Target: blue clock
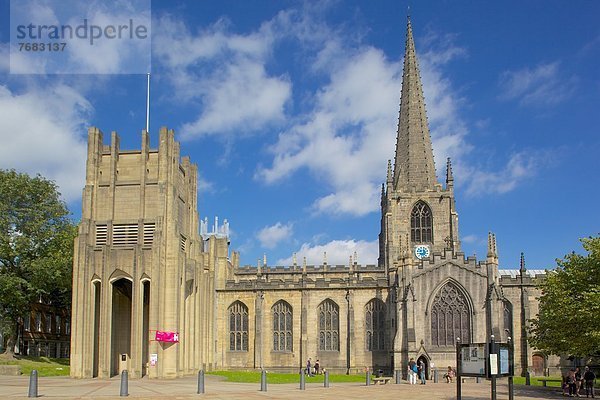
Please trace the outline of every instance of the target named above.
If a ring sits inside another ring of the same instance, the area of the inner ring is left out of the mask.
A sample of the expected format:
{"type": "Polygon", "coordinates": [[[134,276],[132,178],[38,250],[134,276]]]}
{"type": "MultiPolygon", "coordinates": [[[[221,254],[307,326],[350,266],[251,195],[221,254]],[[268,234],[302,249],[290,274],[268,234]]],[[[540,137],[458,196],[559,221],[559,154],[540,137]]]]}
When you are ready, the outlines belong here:
{"type": "Polygon", "coordinates": [[[425,258],[429,257],[430,253],[429,247],[425,245],[418,245],[417,247],[416,245],[414,252],[415,252],[415,256],[420,260],[424,258],[425,258]]]}

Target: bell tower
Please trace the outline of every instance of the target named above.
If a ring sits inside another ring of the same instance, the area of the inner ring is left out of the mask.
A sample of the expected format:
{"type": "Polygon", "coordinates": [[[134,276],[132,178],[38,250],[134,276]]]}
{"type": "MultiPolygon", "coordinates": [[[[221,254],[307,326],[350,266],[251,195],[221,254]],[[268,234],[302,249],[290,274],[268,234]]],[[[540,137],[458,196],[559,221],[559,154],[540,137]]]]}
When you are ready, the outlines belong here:
{"type": "Polygon", "coordinates": [[[414,259],[418,260],[429,257],[434,253],[455,252],[460,251],[460,242],[458,236],[458,217],[455,206],[454,191],[454,181],[450,159],[447,162],[445,188],[437,181],[431,138],[426,113],[425,102],[413,36],[411,22],[408,18],[400,106],[394,163],[389,162],[386,183],[382,190],[382,210],[379,265],[390,267],[400,259],[403,246],[407,248],[414,259]]]}

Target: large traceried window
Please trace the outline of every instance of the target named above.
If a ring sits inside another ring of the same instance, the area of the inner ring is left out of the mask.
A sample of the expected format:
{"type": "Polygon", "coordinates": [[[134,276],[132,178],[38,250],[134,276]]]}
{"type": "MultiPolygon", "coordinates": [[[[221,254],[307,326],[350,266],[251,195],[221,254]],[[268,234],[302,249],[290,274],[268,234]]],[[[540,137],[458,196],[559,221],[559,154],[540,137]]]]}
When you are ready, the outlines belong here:
{"type": "Polygon", "coordinates": [[[290,304],[280,299],[272,308],[273,320],[273,351],[290,352],[294,349],[292,347],[293,339],[293,318],[292,308],[290,304]]]}
{"type": "Polygon", "coordinates": [[[418,201],[413,208],[411,215],[411,241],[414,243],[433,243],[433,219],[430,207],[424,201],[418,201]]]}
{"type": "Polygon", "coordinates": [[[385,350],[385,304],[379,299],[372,299],[365,307],[366,349],[369,351],[385,350]]]}
{"type": "Polygon", "coordinates": [[[248,308],[243,303],[236,301],[228,308],[229,322],[229,329],[230,351],[248,351],[248,308]]]}
{"type": "Polygon", "coordinates": [[[320,304],[318,308],[319,318],[319,350],[326,351],[339,351],[339,306],[334,301],[327,299],[320,304]]]}
{"type": "Polygon", "coordinates": [[[454,346],[456,342],[456,338],[460,338],[465,343],[470,342],[471,336],[470,323],[470,313],[468,303],[465,296],[455,283],[449,282],[440,289],[435,297],[431,309],[431,338],[433,346],[454,346]]]}
{"type": "Polygon", "coordinates": [[[507,334],[507,335],[512,337],[513,335],[513,328],[512,309],[512,305],[508,300],[504,300],[503,303],[503,320],[504,330],[507,334]]]}

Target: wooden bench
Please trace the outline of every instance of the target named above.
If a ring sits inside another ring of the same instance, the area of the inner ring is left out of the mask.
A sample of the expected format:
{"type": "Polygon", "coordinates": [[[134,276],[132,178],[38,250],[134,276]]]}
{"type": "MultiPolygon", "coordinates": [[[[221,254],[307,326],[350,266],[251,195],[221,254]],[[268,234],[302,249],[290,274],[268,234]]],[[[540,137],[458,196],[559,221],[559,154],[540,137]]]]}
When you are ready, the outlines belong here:
{"type": "Polygon", "coordinates": [[[557,382],[562,383],[562,379],[560,378],[542,377],[536,379],[541,382],[544,387],[547,387],[547,382],[557,382]]]}
{"type": "Polygon", "coordinates": [[[392,379],[392,377],[375,377],[377,378],[372,378],[372,380],[374,383],[375,384],[381,383],[383,384],[387,384],[388,381],[392,379]]]}

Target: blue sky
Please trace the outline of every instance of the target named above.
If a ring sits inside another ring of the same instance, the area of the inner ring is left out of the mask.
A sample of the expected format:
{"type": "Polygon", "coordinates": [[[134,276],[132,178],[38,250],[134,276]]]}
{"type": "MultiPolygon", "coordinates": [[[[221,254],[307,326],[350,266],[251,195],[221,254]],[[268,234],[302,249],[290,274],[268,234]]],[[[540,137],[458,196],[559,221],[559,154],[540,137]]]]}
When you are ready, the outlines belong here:
{"type": "MultiPolygon", "coordinates": [[[[355,250],[361,263],[376,263],[380,186],[385,178],[387,159],[393,159],[408,3],[397,1],[346,1],[303,2],[269,1],[152,1],[152,58],[151,145],[156,148],[159,126],[173,128],[182,144],[182,155],[190,155],[200,171],[199,216],[230,220],[232,249],[240,249],[242,264],[253,264],[266,253],[269,264],[289,264],[293,252],[313,263],[321,263],[326,250],[329,264],[345,263],[355,250]]],[[[411,16],[433,140],[438,179],[442,180],[446,157],[452,157],[463,252],[485,258],[487,231],[497,235],[501,268],[518,268],[519,252],[524,251],[528,268],[553,268],[555,258],[581,248],[577,238],[600,233],[600,215],[598,211],[600,154],[600,1],[508,1],[500,2],[444,1],[411,2],[411,16]]],[[[76,220],[80,216],[87,126],[97,126],[107,135],[116,129],[124,149],[138,149],[145,120],[145,75],[10,75],[9,70],[9,1],[0,0],[0,167],[44,175],[56,181],[76,220]]],[[[99,54],[103,62],[118,62],[99,54]]]]}

